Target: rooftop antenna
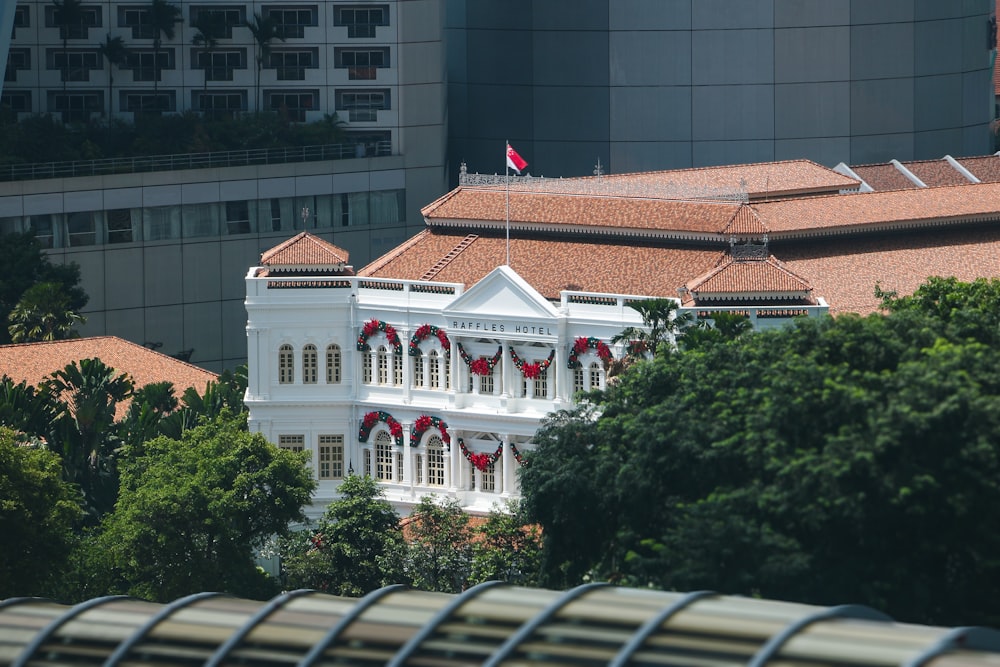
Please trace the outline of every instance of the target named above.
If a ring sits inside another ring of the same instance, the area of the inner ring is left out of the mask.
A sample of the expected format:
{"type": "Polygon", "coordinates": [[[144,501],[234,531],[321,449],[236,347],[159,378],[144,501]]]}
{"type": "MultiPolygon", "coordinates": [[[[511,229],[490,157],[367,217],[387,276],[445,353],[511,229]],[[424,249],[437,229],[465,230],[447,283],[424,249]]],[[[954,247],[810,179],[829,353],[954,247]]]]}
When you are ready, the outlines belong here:
{"type": "Polygon", "coordinates": [[[600,157],[598,157],[597,162],[593,171],[593,173],[598,179],[602,176],[604,172],[601,164],[600,157]]]}

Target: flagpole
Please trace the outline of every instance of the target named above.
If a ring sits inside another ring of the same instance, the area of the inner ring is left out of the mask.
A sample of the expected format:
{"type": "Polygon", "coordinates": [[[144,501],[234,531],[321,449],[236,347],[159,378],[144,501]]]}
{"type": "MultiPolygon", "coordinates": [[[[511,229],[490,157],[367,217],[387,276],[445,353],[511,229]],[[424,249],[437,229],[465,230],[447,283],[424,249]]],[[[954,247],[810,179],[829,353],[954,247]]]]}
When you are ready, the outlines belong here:
{"type": "Polygon", "coordinates": [[[509,144],[505,139],[505,156],[504,160],[505,166],[506,196],[506,265],[510,266],[510,201],[509,196],[510,192],[509,187],[509,160],[507,154],[509,144]]]}

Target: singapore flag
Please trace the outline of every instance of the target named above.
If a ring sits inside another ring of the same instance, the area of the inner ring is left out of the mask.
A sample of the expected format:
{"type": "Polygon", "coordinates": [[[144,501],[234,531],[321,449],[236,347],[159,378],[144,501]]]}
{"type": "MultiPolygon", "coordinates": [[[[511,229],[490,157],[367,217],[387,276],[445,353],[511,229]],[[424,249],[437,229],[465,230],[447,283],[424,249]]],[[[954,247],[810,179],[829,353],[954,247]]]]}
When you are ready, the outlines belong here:
{"type": "Polygon", "coordinates": [[[519,176],[521,172],[528,164],[508,143],[506,146],[506,163],[508,167],[516,172],[519,176]]]}

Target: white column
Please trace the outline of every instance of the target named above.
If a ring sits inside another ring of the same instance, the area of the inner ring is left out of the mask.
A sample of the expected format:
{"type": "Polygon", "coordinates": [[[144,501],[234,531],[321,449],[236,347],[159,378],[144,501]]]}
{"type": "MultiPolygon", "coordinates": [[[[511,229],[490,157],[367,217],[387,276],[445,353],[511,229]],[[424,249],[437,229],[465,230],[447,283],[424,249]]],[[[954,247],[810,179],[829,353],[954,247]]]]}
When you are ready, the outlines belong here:
{"type": "Polygon", "coordinates": [[[563,401],[567,400],[567,388],[572,386],[572,369],[567,368],[566,346],[564,341],[560,340],[556,345],[556,354],[550,370],[554,367],[553,378],[558,378],[556,385],[556,400],[563,401]]]}
{"type": "Polygon", "coordinates": [[[422,372],[423,380],[422,389],[430,389],[430,360],[428,355],[421,354],[416,361],[422,364],[423,374],[422,372]]]}
{"type": "MultiPolygon", "coordinates": [[[[447,454],[444,457],[444,477],[446,487],[453,491],[455,486],[452,476],[452,467],[451,463],[453,446],[445,445],[447,454]]],[[[455,444],[455,437],[450,429],[446,429],[452,444],[455,444]]]]}
{"type": "Polygon", "coordinates": [[[510,496],[511,478],[513,471],[512,464],[514,464],[513,457],[510,448],[510,444],[512,436],[508,433],[503,435],[503,449],[501,457],[502,467],[502,472],[500,476],[499,491],[503,496],[510,496]]]}
{"type": "Polygon", "coordinates": [[[558,370],[555,366],[556,362],[556,358],[553,358],[553,363],[549,365],[549,367],[546,372],[547,394],[546,398],[549,400],[553,400],[557,394],[557,386],[558,370]]]}
{"type": "MultiPolygon", "coordinates": [[[[501,374],[500,372],[502,386],[500,387],[501,391],[501,395],[507,397],[516,395],[515,391],[512,391],[512,369],[513,365],[508,345],[501,345],[501,374]]],[[[495,394],[499,392],[494,391],[495,394]]]]}

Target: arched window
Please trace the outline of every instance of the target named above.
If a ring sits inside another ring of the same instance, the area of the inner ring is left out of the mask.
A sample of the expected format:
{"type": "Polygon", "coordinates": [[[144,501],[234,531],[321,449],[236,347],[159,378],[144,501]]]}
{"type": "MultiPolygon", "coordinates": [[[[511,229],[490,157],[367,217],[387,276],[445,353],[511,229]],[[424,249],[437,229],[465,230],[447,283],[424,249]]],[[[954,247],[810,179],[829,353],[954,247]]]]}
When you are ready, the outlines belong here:
{"type": "Polygon", "coordinates": [[[302,356],[302,363],[303,371],[302,375],[304,384],[313,384],[317,383],[317,373],[318,357],[316,345],[308,344],[303,347],[302,356]]]}
{"type": "Polygon", "coordinates": [[[373,367],[371,354],[366,351],[362,353],[363,359],[362,380],[364,384],[371,384],[373,381],[373,367]]]}
{"type": "Polygon", "coordinates": [[[378,384],[385,385],[389,383],[389,361],[390,353],[383,347],[379,347],[377,353],[378,376],[377,380],[378,384]]]}
{"type": "Polygon", "coordinates": [[[378,433],[375,439],[376,480],[384,481],[392,481],[393,477],[393,444],[391,435],[383,430],[378,433]]]}
{"type": "Polygon", "coordinates": [[[278,358],[278,373],[279,383],[284,384],[292,383],[294,380],[294,355],[292,346],[289,344],[284,344],[279,347],[278,358]]]}
{"type": "Polygon", "coordinates": [[[583,367],[579,367],[574,370],[574,394],[585,390],[585,385],[584,381],[585,373],[583,367]]]}
{"type": "Polygon", "coordinates": [[[441,371],[440,357],[437,351],[433,349],[428,352],[428,359],[429,387],[432,389],[440,389],[440,369],[441,371]]]}
{"type": "MultiPolygon", "coordinates": [[[[423,389],[424,385],[424,356],[422,355],[412,357],[413,365],[412,384],[413,388],[423,389]]],[[[433,381],[433,373],[432,375],[432,383],[433,381]]]]}
{"type": "Polygon", "coordinates": [[[588,368],[589,370],[589,384],[588,389],[599,389],[601,385],[601,380],[603,373],[603,367],[599,362],[595,361],[590,364],[588,368]]]}
{"type": "Polygon", "coordinates": [[[427,465],[427,484],[431,486],[443,486],[445,483],[445,452],[442,440],[440,436],[435,434],[428,438],[426,447],[427,465]]]}
{"type": "Polygon", "coordinates": [[[326,347],[326,384],[339,384],[341,381],[341,351],[339,345],[331,344],[326,347]]]}

